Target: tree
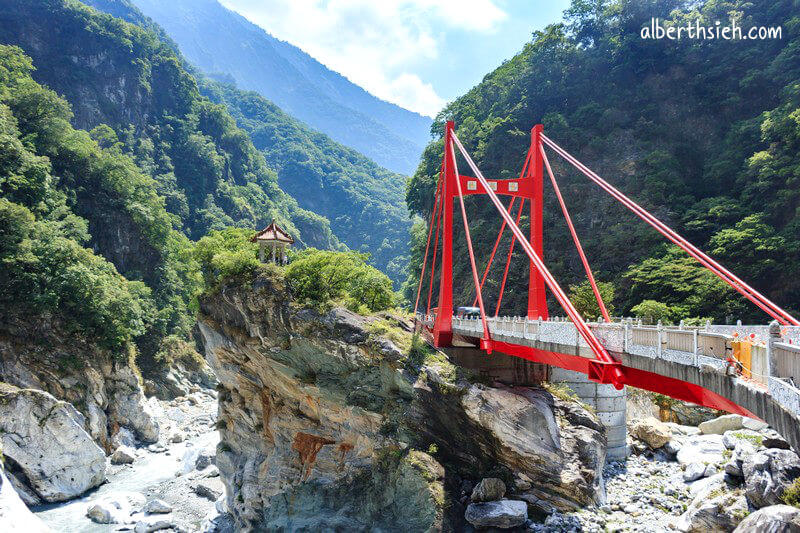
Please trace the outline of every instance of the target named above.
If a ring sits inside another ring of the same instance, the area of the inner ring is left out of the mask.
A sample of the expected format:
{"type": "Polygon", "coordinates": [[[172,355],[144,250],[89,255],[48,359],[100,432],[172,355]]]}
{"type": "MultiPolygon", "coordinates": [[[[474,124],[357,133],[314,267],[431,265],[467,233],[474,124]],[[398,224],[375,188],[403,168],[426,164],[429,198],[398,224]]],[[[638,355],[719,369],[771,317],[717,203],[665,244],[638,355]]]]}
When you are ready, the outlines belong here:
{"type": "Polygon", "coordinates": [[[633,314],[648,323],[655,324],[659,322],[670,323],[674,315],[675,310],[666,304],[652,300],[644,300],[630,310],[633,314]]]}
{"type": "Polygon", "coordinates": [[[300,302],[321,307],[336,304],[343,304],[353,311],[362,312],[377,311],[393,307],[395,300],[390,279],[384,274],[367,264],[368,254],[353,252],[337,252],[318,250],[311,248],[292,254],[290,263],[286,269],[286,276],[291,285],[293,294],[300,302]]]}
{"type": "MultiPolygon", "coordinates": [[[[589,320],[593,320],[602,315],[600,308],[590,284],[587,279],[584,282],[570,286],[569,298],[584,319],[589,320]]],[[[615,289],[613,283],[607,282],[597,282],[598,290],[609,314],[612,314],[614,310],[613,302],[615,294],[615,289]]]]}

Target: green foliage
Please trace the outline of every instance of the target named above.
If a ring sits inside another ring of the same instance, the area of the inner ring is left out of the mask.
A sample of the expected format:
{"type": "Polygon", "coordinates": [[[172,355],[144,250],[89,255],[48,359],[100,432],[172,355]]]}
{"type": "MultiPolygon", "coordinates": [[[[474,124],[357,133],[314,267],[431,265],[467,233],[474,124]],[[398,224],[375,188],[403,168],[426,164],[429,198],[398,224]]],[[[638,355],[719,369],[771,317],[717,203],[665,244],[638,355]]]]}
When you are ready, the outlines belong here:
{"type": "Polygon", "coordinates": [[[56,315],[62,319],[70,330],[96,340],[100,346],[119,353],[122,348],[144,332],[145,324],[152,319],[155,312],[149,289],[142,283],[125,280],[110,263],[61,233],[57,224],[46,221],[37,221],[29,209],[0,197],[0,263],[0,303],[7,321],[11,316],[25,319],[44,314],[56,315]]]}
{"type": "Polygon", "coordinates": [[[783,493],[781,496],[781,500],[787,505],[788,505],[800,508],[800,478],[796,478],[788,487],[785,488],[783,493]]]}
{"type": "Polygon", "coordinates": [[[300,205],[330,219],[333,232],[351,249],[371,254],[370,262],[386,273],[397,283],[405,277],[408,222],[408,214],[402,202],[406,178],[380,167],[354,150],[341,145],[322,134],[314,131],[282,111],[275,105],[256,93],[238,90],[235,86],[201,79],[201,91],[213,101],[226,104],[240,126],[251,135],[254,144],[276,170],[280,187],[297,200],[300,205]]]}
{"type": "Polygon", "coordinates": [[[648,300],[655,300],[670,308],[668,316],[658,315],[663,319],[675,319],[701,316],[724,317],[741,316],[747,312],[746,303],[735,291],[709,271],[676,247],[670,247],[662,255],[646,259],[640,263],[631,267],[623,276],[624,295],[632,313],[636,313],[636,309],[631,304],[648,300]]]}
{"type": "MultiPolygon", "coordinates": [[[[37,80],[54,89],[73,105],[73,124],[94,132],[95,137],[105,149],[131,156],[135,164],[154,180],[160,200],[172,216],[166,226],[154,220],[157,229],[174,225],[190,238],[197,239],[211,229],[222,229],[229,226],[262,227],[274,218],[282,219],[287,230],[302,243],[325,247],[339,247],[326,219],[301,210],[295,201],[279,188],[276,174],[268,168],[263,156],[224,108],[201,96],[195,80],[171,41],[132,6],[119,3],[114,12],[144,26],[139,27],[88,7],[74,0],[51,0],[40,2],[9,0],[0,19],[0,42],[17,44],[34,60],[37,80]],[[302,234],[295,221],[303,226],[302,234]]],[[[40,108],[56,115],[63,115],[68,106],[63,101],[40,108]]],[[[75,139],[76,150],[85,144],[84,139],[75,139]]],[[[155,216],[151,213],[142,213],[142,218],[155,216]]]]}
{"type": "Polygon", "coordinates": [[[663,303],[652,300],[645,300],[632,308],[631,311],[635,316],[639,317],[647,323],[654,324],[661,322],[665,324],[669,324],[676,313],[675,309],[663,303]]]}
{"type": "MultiPolygon", "coordinates": [[[[588,279],[582,283],[570,286],[569,298],[576,308],[586,320],[595,320],[602,315],[598,303],[588,279]]],[[[609,314],[613,314],[614,309],[613,302],[615,294],[615,289],[613,284],[608,282],[597,282],[597,287],[601,297],[609,314]]]]}
{"type": "Polygon", "coordinates": [[[368,255],[356,252],[335,252],[318,250],[311,248],[292,254],[290,263],[286,270],[286,276],[290,283],[295,297],[300,302],[322,307],[335,303],[342,303],[351,310],[362,313],[383,310],[393,307],[394,303],[391,280],[384,274],[367,264],[368,255]]]}
{"type": "Polygon", "coordinates": [[[228,228],[220,231],[213,231],[198,241],[194,248],[194,256],[200,266],[207,291],[216,289],[224,280],[251,275],[262,266],[258,258],[258,245],[250,240],[255,233],[251,230],[236,228],[228,228]]]}
{"type": "MultiPolygon", "coordinates": [[[[439,115],[432,130],[442,133],[445,120],[454,120],[460,138],[486,176],[511,179],[522,168],[532,125],[543,122],[547,135],[655,215],[781,305],[797,313],[800,300],[800,123],[800,20],[794,0],[768,2],[663,0],[574,0],[563,21],[535,33],[532,41],[439,115]],[[732,16],[740,26],[782,26],[783,39],[741,42],[698,40],[667,41],[641,39],[640,30],[654,16],[669,24],[727,22],[732,16]]],[[[633,306],[649,298],[674,307],[678,315],[764,322],[763,312],[707,275],[680,252],[664,249],[661,237],[553,154],[549,157],[596,275],[615,284],[618,313],[627,314],[633,306]]],[[[546,187],[544,207],[544,261],[563,285],[575,284],[584,275],[556,203],[546,187]]],[[[405,197],[412,213],[428,221],[443,145],[440,138],[428,144],[405,197]]],[[[488,201],[467,199],[472,230],[488,237],[475,240],[478,263],[485,263],[501,221],[488,201]]],[[[525,313],[527,257],[515,254],[503,305],[509,314],[525,313]]],[[[473,288],[461,230],[455,225],[454,294],[457,304],[471,301],[473,288]]],[[[503,269],[496,268],[486,282],[485,299],[491,308],[503,269]]],[[[426,241],[415,230],[410,262],[421,255],[426,241]]],[[[414,292],[420,267],[412,266],[406,296],[414,292]]]]}
{"type": "Polygon", "coordinates": [[[2,254],[5,267],[2,284],[6,313],[29,320],[49,313],[63,321],[70,329],[119,354],[134,340],[147,358],[153,355],[165,334],[188,335],[192,324],[191,300],[199,285],[196,265],[187,257],[188,240],[172,229],[174,217],[167,213],[154,181],[140,172],[134,163],[120,151],[114,131],[101,125],[92,134],[72,128],[70,106],[53,92],[31,79],[32,62],[16,47],[0,46],[0,194],[3,200],[2,254]]]}

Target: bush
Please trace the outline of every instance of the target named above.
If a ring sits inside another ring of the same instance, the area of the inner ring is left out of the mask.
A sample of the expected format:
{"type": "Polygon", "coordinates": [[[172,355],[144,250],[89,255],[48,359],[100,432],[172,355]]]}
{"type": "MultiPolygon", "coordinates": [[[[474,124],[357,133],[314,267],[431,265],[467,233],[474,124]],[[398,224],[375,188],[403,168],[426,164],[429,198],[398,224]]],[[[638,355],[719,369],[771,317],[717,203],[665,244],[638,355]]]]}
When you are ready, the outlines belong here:
{"type": "Polygon", "coordinates": [[[392,308],[396,302],[390,279],[384,274],[366,263],[369,254],[354,252],[337,252],[318,250],[311,248],[292,254],[290,264],[286,270],[286,275],[293,289],[294,296],[301,302],[319,307],[334,304],[342,304],[355,312],[371,312],[392,308]]]}
{"type": "MultiPolygon", "coordinates": [[[[603,315],[602,314],[588,279],[582,283],[570,286],[569,298],[582,317],[587,320],[594,320],[603,315]]],[[[612,314],[614,310],[613,302],[615,294],[615,288],[612,283],[602,282],[597,283],[598,290],[609,314],[612,314]]]]}
{"type": "Polygon", "coordinates": [[[642,318],[645,322],[654,323],[660,321],[667,323],[670,321],[673,315],[674,311],[671,307],[663,303],[652,300],[645,300],[633,307],[630,311],[636,316],[642,318]]]}
{"type": "Polygon", "coordinates": [[[253,273],[262,266],[258,258],[258,245],[250,240],[254,234],[253,230],[238,228],[228,228],[211,232],[196,243],[193,254],[200,267],[205,285],[205,291],[209,292],[218,288],[223,280],[253,273]]]}
{"type": "Polygon", "coordinates": [[[800,508],[800,478],[796,478],[784,491],[781,499],[785,504],[799,508],[800,508]]]}

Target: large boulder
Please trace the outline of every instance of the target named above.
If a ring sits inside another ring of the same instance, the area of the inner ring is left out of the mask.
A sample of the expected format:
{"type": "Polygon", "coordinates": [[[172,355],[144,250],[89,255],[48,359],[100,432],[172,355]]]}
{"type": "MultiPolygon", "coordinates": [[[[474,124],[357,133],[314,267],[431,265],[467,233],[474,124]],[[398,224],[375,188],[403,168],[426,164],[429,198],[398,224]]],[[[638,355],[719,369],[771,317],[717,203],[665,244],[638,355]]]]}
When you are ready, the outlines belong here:
{"type": "Polygon", "coordinates": [[[35,389],[48,392],[58,399],[72,404],[84,417],[84,428],[100,446],[109,452],[119,444],[111,441],[120,428],[128,428],[141,440],[148,442],[157,440],[158,429],[150,408],[144,400],[139,379],[133,368],[126,362],[125,354],[118,354],[100,348],[95,344],[74,334],[57,318],[34,321],[35,329],[29,321],[13,320],[0,324],[0,352],[8,357],[0,357],[0,381],[24,389],[35,389]]]}
{"type": "Polygon", "coordinates": [[[500,500],[496,501],[479,503],[471,503],[467,508],[465,516],[466,520],[475,527],[482,528],[497,528],[506,529],[522,525],[527,519],[527,505],[524,501],[510,500],[500,500]]]}
{"type": "Polygon", "coordinates": [[[630,431],[633,436],[646,443],[652,449],[657,449],[661,448],[669,442],[672,437],[672,433],[667,425],[652,417],[646,419],[637,421],[633,424],[630,431]]]}
{"type": "Polygon", "coordinates": [[[800,509],[792,506],[784,505],[774,505],[757,510],[744,519],[735,530],[734,533],[800,533],[800,509]]]}
{"type": "Polygon", "coordinates": [[[504,482],[497,478],[485,478],[477,484],[473,490],[470,498],[472,502],[483,502],[494,501],[502,499],[506,491],[506,487],[504,482]]]}
{"type": "Polygon", "coordinates": [[[700,423],[698,426],[702,434],[723,434],[727,431],[740,429],[743,428],[743,416],[736,414],[728,414],[700,423]]]}
{"type": "Polygon", "coordinates": [[[138,379],[130,367],[125,366],[118,369],[111,375],[111,397],[109,403],[109,413],[111,417],[118,425],[131,428],[143,442],[152,443],[158,440],[160,429],[150,403],[146,401],[138,379]]]}
{"type": "Polygon", "coordinates": [[[64,501],[78,496],[105,481],[106,458],[104,453],[84,429],[84,417],[68,403],[59,401],[46,392],[3,385],[0,389],[0,438],[6,460],[18,481],[24,480],[24,484],[36,498],[48,502],[64,501]]]}
{"type": "Polygon", "coordinates": [[[741,491],[730,491],[721,476],[709,478],[710,482],[705,484],[701,490],[697,492],[687,509],[679,519],[676,525],[680,531],[695,533],[727,533],[734,529],[748,513],[748,507],[746,499],[741,491]]]}
{"type": "Polygon", "coordinates": [[[677,461],[683,465],[687,465],[693,463],[721,463],[727,449],[724,444],[722,435],[712,434],[714,435],[700,435],[689,437],[685,439],[676,455],[677,461]]]}
{"type": "Polygon", "coordinates": [[[18,495],[5,475],[2,464],[0,461],[0,531],[19,531],[27,533],[49,533],[51,530],[36,516],[32,513],[18,495]]]}
{"type": "Polygon", "coordinates": [[[743,461],[742,468],[747,498],[752,505],[759,508],[782,503],[781,498],[785,490],[796,478],[800,477],[800,458],[794,451],[779,449],[767,449],[749,456],[743,461]]]}

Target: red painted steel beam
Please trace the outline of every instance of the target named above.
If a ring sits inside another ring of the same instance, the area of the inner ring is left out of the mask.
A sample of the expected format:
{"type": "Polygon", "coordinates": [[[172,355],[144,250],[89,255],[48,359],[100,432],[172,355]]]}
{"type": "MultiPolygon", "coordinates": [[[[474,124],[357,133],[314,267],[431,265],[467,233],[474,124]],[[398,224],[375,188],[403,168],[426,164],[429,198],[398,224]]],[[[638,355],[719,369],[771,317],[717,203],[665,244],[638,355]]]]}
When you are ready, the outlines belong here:
{"type": "MultiPolygon", "coordinates": [[[[710,408],[759,419],[755,414],[724,397],[714,392],[695,384],[626,366],[622,366],[626,385],[666,395],[670,397],[710,408]]],[[[589,373],[592,360],[582,357],[541,350],[535,348],[502,342],[495,340],[492,345],[495,351],[534,362],[546,364],[585,374],[589,373]]]]}

